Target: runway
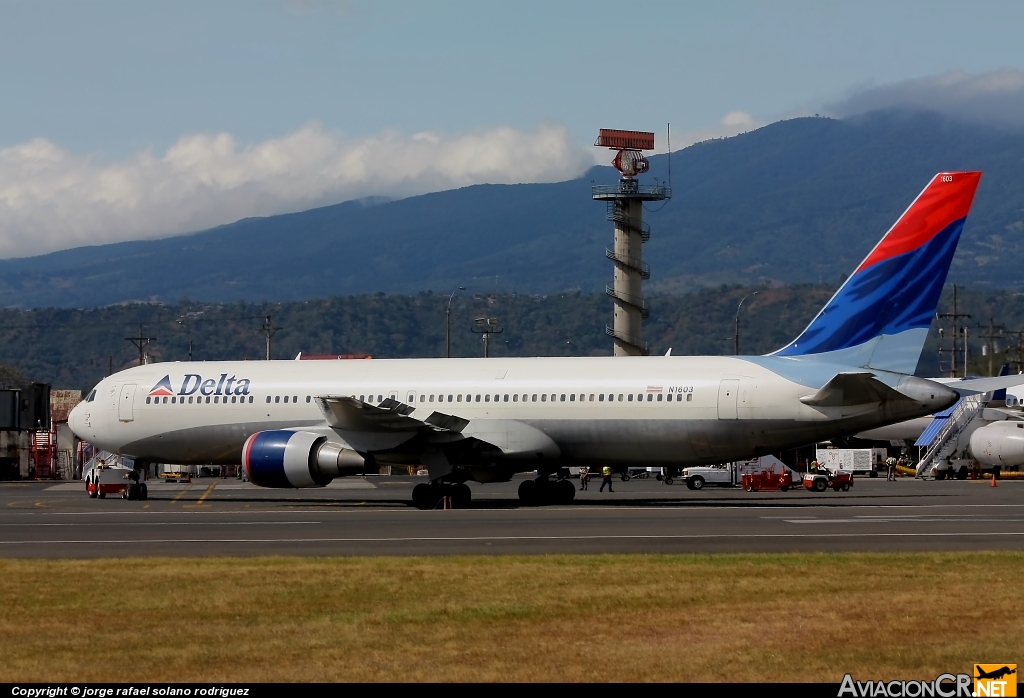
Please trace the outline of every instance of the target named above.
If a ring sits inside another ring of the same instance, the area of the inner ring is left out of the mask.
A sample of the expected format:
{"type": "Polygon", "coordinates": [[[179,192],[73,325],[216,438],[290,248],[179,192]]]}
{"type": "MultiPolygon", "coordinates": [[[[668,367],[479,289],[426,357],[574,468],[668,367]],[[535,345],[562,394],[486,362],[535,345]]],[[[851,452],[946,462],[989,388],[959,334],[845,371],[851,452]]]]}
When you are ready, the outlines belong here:
{"type": "Polygon", "coordinates": [[[150,482],[148,502],[88,498],[81,483],[0,482],[0,556],[49,558],[129,556],[262,555],[392,555],[595,553],[680,553],[810,551],[1024,550],[1024,480],[1003,480],[993,489],[988,481],[929,482],[859,478],[850,492],[747,493],[737,488],[690,491],[678,483],[668,486],[654,480],[615,481],[615,493],[599,493],[595,484],[568,506],[520,507],[516,494],[519,478],[509,483],[472,486],[472,507],[453,511],[421,511],[411,507],[410,492],[419,479],[382,477],[341,480],[317,490],[267,490],[234,480],[208,478],[186,483],[150,482]]]}

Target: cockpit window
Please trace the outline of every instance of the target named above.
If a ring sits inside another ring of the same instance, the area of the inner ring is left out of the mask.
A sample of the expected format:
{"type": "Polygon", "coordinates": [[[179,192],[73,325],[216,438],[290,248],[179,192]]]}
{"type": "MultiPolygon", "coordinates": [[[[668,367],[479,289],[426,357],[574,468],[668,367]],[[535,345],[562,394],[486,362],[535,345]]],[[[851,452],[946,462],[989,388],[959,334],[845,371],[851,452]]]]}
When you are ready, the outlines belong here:
{"type": "Polygon", "coordinates": [[[90,402],[94,401],[96,395],[96,391],[94,388],[88,395],[86,398],[86,402],[90,402]]]}

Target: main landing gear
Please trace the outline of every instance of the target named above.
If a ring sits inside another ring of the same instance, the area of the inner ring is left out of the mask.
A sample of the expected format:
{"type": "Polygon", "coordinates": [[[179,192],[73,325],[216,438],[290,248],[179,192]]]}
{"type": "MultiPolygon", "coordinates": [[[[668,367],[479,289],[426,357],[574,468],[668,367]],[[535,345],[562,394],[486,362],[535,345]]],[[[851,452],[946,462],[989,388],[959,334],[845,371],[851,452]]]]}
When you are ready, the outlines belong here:
{"type": "Polygon", "coordinates": [[[534,480],[526,480],[521,483],[518,490],[518,495],[522,504],[530,506],[545,504],[567,504],[573,501],[576,494],[576,488],[574,483],[566,479],[552,481],[545,478],[538,478],[534,480]]]}
{"type": "Polygon", "coordinates": [[[456,484],[433,482],[428,484],[422,483],[415,486],[412,493],[413,505],[422,510],[428,510],[438,508],[443,508],[443,497],[450,497],[453,508],[460,509],[468,506],[472,498],[472,493],[469,487],[463,483],[456,484]]]}

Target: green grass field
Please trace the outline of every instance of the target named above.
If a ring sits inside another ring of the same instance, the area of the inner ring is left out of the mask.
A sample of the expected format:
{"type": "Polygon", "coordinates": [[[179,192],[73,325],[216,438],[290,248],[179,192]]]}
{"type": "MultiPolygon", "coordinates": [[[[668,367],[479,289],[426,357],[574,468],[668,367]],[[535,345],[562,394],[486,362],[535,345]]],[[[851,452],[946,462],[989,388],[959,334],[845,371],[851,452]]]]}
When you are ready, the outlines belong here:
{"type": "Polygon", "coordinates": [[[845,671],[864,678],[931,678],[944,671],[969,671],[973,662],[1018,662],[1024,659],[1024,615],[1019,597],[1024,576],[1024,553],[987,552],[964,554],[643,555],[380,558],[141,558],[82,561],[0,560],[0,681],[548,681],[839,681],[845,671]]]}

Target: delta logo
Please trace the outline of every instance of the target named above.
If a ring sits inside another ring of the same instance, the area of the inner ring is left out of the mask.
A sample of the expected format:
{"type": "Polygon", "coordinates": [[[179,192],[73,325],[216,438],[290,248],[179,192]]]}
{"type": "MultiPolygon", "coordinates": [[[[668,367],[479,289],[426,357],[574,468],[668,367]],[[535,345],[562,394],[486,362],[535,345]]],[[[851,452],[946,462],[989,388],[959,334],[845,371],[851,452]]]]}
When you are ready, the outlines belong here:
{"type": "Polygon", "coordinates": [[[190,396],[198,393],[205,396],[218,395],[234,395],[241,396],[250,394],[251,380],[246,378],[238,379],[235,375],[220,374],[219,378],[205,378],[199,374],[185,374],[181,383],[180,388],[176,394],[170,377],[166,375],[152,388],[148,395],[153,397],[170,396],[190,396]]]}

